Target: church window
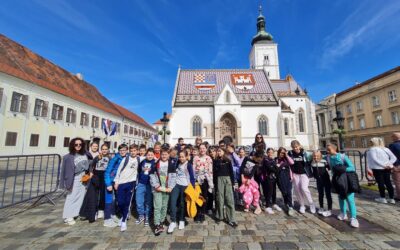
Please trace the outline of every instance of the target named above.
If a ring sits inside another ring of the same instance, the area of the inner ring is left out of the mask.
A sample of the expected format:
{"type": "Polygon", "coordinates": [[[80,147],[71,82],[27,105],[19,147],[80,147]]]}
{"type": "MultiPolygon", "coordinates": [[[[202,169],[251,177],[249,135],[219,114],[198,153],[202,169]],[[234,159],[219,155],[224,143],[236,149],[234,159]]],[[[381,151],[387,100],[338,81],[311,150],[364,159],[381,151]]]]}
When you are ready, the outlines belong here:
{"type": "Polygon", "coordinates": [[[268,135],[268,121],[267,117],[263,116],[261,116],[258,121],[259,134],[260,132],[263,135],[268,135]]]}
{"type": "Polygon", "coordinates": [[[195,116],[192,121],[192,136],[201,136],[201,131],[202,123],[200,117],[196,116],[195,116]]]}
{"type": "Polygon", "coordinates": [[[288,118],[285,118],[284,121],[284,133],[287,137],[289,134],[289,123],[288,118]]]}
{"type": "Polygon", "coordinates": [[[270,64],[269,57],[268,55],[264,55],[264,65],[269,65],[270,64]]]}
{"type": "Polygon", "coordinates": [[[298,113],[298,124],[299,132],[305,132],[304,116],[304,112],[303,110],[299,110],[298,113]]]}
{"type": "Polygon", "coordinates": [[[226,103],[230,103],[230,92],[227,91],[225,94],[225,101],[226,103]]]}

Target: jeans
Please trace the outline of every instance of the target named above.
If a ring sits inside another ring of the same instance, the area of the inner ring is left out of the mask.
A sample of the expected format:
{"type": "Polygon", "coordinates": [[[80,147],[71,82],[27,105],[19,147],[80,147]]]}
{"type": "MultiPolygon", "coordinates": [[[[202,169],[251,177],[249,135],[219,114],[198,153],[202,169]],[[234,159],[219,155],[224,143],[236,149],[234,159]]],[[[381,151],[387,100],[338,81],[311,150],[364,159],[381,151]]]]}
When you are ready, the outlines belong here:
{"type": "Polygon", "coordinates": [[[171,222],[173,222],[184,221],[185,217],[185,196],[184,192],[187,187],[188,186],[184,186],[177,184],[176,185],[171,192],[170,203],[170,216],[171,222]]]}
{"type": "Polygon", "coordinates": [[[307,201],[309,205],[313,204],[311,193],[308,186],[309,184],[309,179],[307,175],[305,174],[293,174],[293,178],[294,190],[298,201],[301,207],[305,205],[305,201],[307,201]]]}
{"type": "Polygon", "coordinates": [[[122,184],[121,183],[118,187],[117,194],[118,205],[120,210],[122,214],[122,222],[125,222],[127,218],[129,211],[131,200],[133,193],[133,191],[136,185],[136,182],[130,182],[122,184]]]}
{"type": "Polygon", "coordinates": [[[107,187],[105,187],[105,200],[104,215],[104,219],[106,220],[111,218],[111,215],[115,215],[115,211],[114,194],[114,187],[111,192],[107,190],[107,187]]]}
{"type": "Polygon", "coordinates": [[[347,210],[347,204],[348,204],[350,212],[351,218],[356,218],[357,215],[355,202],[354,193],[351,193],[347,195],[346,199],[340,199],[340,196],[339,199],[339,203],[340,209],[343,214],[346,214],[347,210]]]}
{"type": "Polygon", "coordinates": [[[394,191],[393,186],[390,179],[391,171],[392,170],[380,169],[373,169],[373,173],[375,177],[375,179],[378,185],[380,196],[381,198],[385,198],[385,185],[389,195],[390,200],[394,198],[394,191]]]}
{"type": "Polygon", "coordinates": [[[152,207],[152,189],[150,184],[144,184],[140,183],[137,185],[136,192],[136,203],[138,215],[140,217],[144,217],[148,220],[150,216],[152,207]]]}
{"type": "Polygon", "coordinates": [[[327,201],[328,209],[328,210],[332,210],[332,205],[331,186],[331,182],[328,174],[327,173],[323,175],[316,179],[317,181],[317,186],[319,197],[319,202],[320,208],[323,208],[324,206],[324,193],[325,191],[327,201]]]}

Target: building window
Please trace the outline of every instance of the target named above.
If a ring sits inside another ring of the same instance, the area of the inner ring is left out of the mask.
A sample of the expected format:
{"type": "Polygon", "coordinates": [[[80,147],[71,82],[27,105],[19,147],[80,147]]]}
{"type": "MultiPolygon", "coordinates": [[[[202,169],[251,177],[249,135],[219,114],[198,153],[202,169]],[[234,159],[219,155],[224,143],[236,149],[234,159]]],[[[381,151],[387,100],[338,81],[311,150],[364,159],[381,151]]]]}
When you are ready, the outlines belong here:
{"type": "Polygon", "coordinates": [[[363,148],[367,148],[368,146],[367,138],[366,137],[362,137],[361,139],[361,143],[363,148]]]}
{"type": "Polygon", "coordinates": [[[227,91],[225,93],[225,103],[230,103],[230,93],[231,92],[227,91]]]}
{"type": "Polygon", "coordinates": [[[372,106],[375,108],[380,106],[380,101],[378,96],[373,96],[372,99],[372,106]]]}
{"type": "Polygon", "coordinates": [[[260,117],[258,121],[258,132],[262,134],[263,135],[268,135],[268,121],[267,117],[265,117],[264,115],[260,117]]]}
{"type": "Polygon", "coordinates": [[[81,126],[88,126],[89,122],[89,115],[87,113],[81,112],[81,116],[80,123],[81,126]]]}
{"type": "Polygon", "coordinates": [[[393,102],[397,100],[396,91],[397,90],[392,90],[388,92],[389,102],[393,102]]]}
{"type": "Polygon", "coordinates": [[[65,147],[69,147],[70,139],[70,137],[64,137],[63,147],[64,146],[65,147]]]}
{"type": "Polygon", "coordinates": [[[99,117],[93,115],[92,117],[92,121],[91,126],[93,128],[98,128],[99,126],[99,117]]]}
{"type": "Polygon", "coordinates": [[[196,116],[195,116],[192,121],[192,136],[201,136],[201,131],[202,123],[200,117],[196,116]]]}
{"type": "Polygon", "coordinates": [[[22,93],[13,92],[11,103],[10,111],[15,112],[25,113],[27,111],[28,103],[28,96],[26,95],[20,94],[22,93]]]}
{"type": "Polygon", "coordinates": [[[354,123],[353,119],[350,119],[348,123],[349,127],[350,132],[351,131],[354,130],[354,123]]]}
{"type": "Polygon", "coordinates": [[[329,110],[328,119],[329,117],[329,122],[332,122],[333,118],[333,111],[331,110],[329,110]]]}
{"type": "Polygon", "coordinates": [[[382,127],[383,125],[382,116],[381,114],[377,114],[376,116],[375,114],[375,123],[376,127],[382,127]]]}
{"type": "Polygon", "coordinates": [[[48,102],[46,102],[40,99],[36,99],[35,102],[34,112],[34,116],[39,117],[47,117],[48,109],[48,102]]]}
{"type": "Polygon", "coordinates": [[[365,118],[361,117],[363,118],[359,118],[359,123],[360,129],[365,129],[365,118]]]}
{"type": "Polygon", "coordinates": [[[117,142],[114,142],[114,148],[117,148],[118,144],[117,146],[117,142]]]}
{"type": "Polygon", "coordinates": [[[56,143],[56,136],[49,136],[48,147],[55,147],[56,143]]]}
{"type": "Polygon", "coordinates": [[[363,109],[363,102],[361,101],[357,101],[356,103],[357,111],[362,111],[363,109]]]}
{"type": "Polygon", "coordinates": [[[303,110],[299,110],[298,113],[298,124],[299,132],[305,132],[304,117],[304,112],[303,110]]]}
{"type": "Polygon", "coordinates": [[[284,133],[287,137],[289,134],[289,122],[288,118],[285,118],[284,121],[284,133]]]}
{"type": "Polygon", "coordinates": [[[17,133],[15,132],[8,132],[7,131],[6,136],[5,146],[16,146],[17,138],[17,133]]]}
{"type": "Polygon", "coordinates": [[[62,120],[63,116],[63,106],[57,105],[58,104],[53,104],[52,113],[51,119],[56,120],[62,120]]]}
{"type": "Polygon", "coordinates": [[[70,108],[67,108],[66,118],[66,122],[69,123],[75,123],[76,121],[76,111],[70,108]]]}
{"type": "Polygon", "coordinates": [[[393,125],[397,125],[400,124],[400,122],[399,115],[397,111],[393,111],[395,112],[391,112],[392,123],[393,125]]]}
{"type": "Polygon", "coordinates": [[[264,55],[264,57],[263,64],[266,65],[270,65],[269,56],[268,55],[264,55]]]}
{"type": "Polygon", "coordinates": [[[30,141],[30,146],[33,147],[37,147],[39,143],[39,134],[31,134],[30,141]]]}
{"type": "Polygon", "coordinates": [[[131,127],[129,129],[129,133],[131,136],[134,132],[133,133],[134,129],[135,128],[131,127]]]}
{"type": "Polygon", "coordinates": [[[349,103],[346,107],[347,112],[348,114],[352,114],[352,105],[350,104],[349,103]]]}
{"type": "Polygon", "coordinates": [[[354,148],[356,147],[356,142],[354,138],[352,138],[350,142],[351,142],[351,147],[354,148]]]}
{"type": "Polygon", "coordinates": [[[120,123],[116,123],[116,132],[119,133],[120,133],[120,132],[121,128],[120,130],[121,124],[120,123]]]}
{"type": "Polygon", "coordinates": [[[128,134],[128,125],[124,125],[124,134],[128,134]]]}

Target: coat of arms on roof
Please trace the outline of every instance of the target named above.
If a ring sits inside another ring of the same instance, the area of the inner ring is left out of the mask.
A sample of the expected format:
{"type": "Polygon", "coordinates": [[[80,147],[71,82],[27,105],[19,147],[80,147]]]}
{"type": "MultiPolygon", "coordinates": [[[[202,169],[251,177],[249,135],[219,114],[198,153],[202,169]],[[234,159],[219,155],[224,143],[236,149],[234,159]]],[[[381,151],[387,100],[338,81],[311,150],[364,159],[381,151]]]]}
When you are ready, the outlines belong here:
{"type": "Polygon", "coordinates": [[[197,89],[202,90],[209,90],[214,88],[216,84],[216,76],[217,75],[213,74],[197,73],[199,74],[194,74],[194,84],[197,89]]]}
{"type": "Polygon", "coordinates": [[[243,90],[248,90],[252,89],[255,85],[255,81],[253,75],[251,74],[231,74],[231,83],[237,88],[243,90]]]}

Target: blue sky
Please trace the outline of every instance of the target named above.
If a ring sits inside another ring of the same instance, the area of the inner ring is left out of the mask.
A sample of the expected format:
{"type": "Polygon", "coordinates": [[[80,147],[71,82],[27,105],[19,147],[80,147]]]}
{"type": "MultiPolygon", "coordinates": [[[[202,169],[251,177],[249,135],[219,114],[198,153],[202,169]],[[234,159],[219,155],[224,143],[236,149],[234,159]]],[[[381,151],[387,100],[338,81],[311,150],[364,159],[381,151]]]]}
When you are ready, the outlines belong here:
{"type": "Polygon", "coordinates": [[[170,111],[178,65],[185,69],[232,68],[247,68],[252,36],[256,34],[256,18],[258,14],[258,5],[262,3],[267,21],[266,27],[278,44],[281,76],[290,72],[301,85],[307,88],[313,100],[317,101],[334,92],[338,92],[355,84],[400,65],[400,1],[396,0],[263,0],[152,0],[88,1],[35,0],[29,1],[3,0],[0,10],[0,29],[3,34],[27,47],[58,65],[73,73],[81,72],[86,80],[96,86],[106,97],[140,115],[149,122],[153,122],[161,117],[163,111],[170,111]]]}

